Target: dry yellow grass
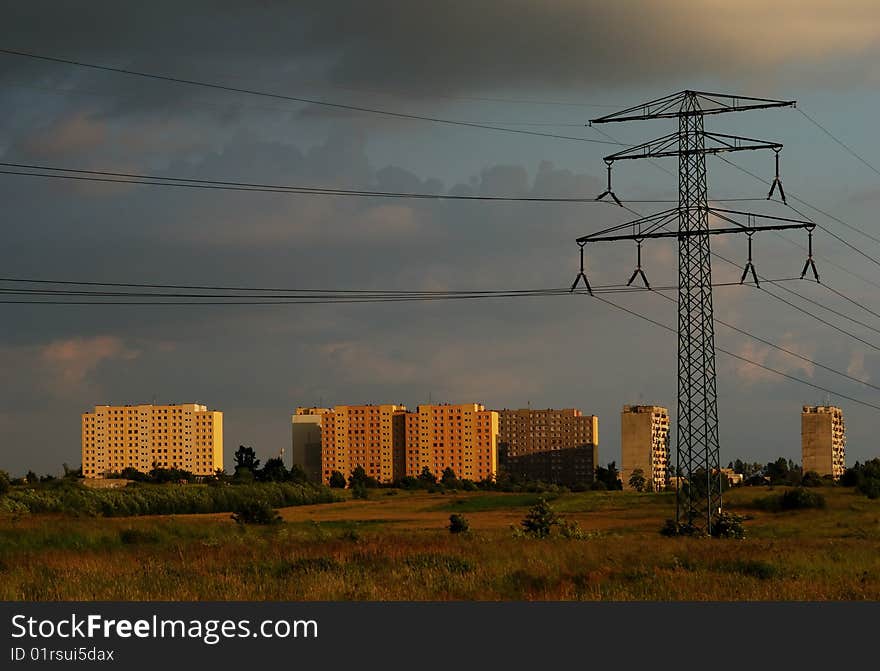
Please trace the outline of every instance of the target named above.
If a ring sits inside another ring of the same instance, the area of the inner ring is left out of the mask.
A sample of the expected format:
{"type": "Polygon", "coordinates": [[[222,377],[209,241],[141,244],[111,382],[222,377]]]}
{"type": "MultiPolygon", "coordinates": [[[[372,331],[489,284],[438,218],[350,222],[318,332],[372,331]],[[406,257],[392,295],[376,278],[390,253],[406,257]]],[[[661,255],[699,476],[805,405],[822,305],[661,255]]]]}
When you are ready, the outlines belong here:
{"type": "Polygon", "coordinates": [[[869,501],[847,489],[822,489],[828,500],[828,509],[776,514],[747,510],[749,500],[767,491],[747,489],[730,492],[726,504],[754,517],[746,523],[749,537],[743,541],[661,537],[657,531],[671,512],[672,499],[667,495],[589,492],[556,497],[553,506],[592,535],[586,540],[515,538],[509,527],[518,524],[535,495],[483,493],[426,494],[371,492],[371,499],[283,509],[284,524],[267,527],[240,527],[224,515],[102,519],[35,516],[0,521],[0,599],[9,600],[507,600],[611,599],[616,600],[822,600],[880,599],[880,501],[869,501]],[[451,511],[466,515],[472,533],[452,536],[446,529],[451,511]]]}

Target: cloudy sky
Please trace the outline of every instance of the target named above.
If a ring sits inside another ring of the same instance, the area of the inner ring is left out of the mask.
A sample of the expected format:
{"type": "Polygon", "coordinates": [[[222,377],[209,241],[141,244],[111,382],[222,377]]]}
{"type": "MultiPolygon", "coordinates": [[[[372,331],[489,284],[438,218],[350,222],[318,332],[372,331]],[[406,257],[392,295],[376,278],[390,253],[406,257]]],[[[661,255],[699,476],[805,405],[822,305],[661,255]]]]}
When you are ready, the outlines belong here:
{"type": "MultiPolygon", "coordinates": [[[[869,1],[687,2],[496,1],[427,3],[398,1],[82,3],[34,0],[4,4],[0,48],[351,105],[597,140],[608,139],[584,124],[591,118],[683,88],[790,99],[871,163],[880,163],[875,121],[880,103],[880,7],[869,1]]],[[[289,445],[289,415],[298,404],[480,402],[490,407],[577,407],[600,416],[600,460],[619,460],[619,412],[624,403],[676,404],[675,336],[585,296],[418,303],[315,306],[0,306],[0,469],[58,472],[62,462],[79,466],[79,414],[98,403],[199,402],[225,412],[227,462],[238,444],[252,444],[264,460],[289,445]]],[[[0,175],[3,208],[0,277],[371,290],[522,289],[569,286],[577,270],[577,237],[632,217],[608,205],[387,200],[107,185],[0,175]]],[[[375,190],[515,196],[594,196],[605,187],[602,156],[616,149],[611,145],[401,119],[137,78],[0,54],[0,154],[5,162],[213,179],[375,190]]],[[[707,129],[782,141],[785,191],[876,237],[880,234],[874,213],[880,193],[877,176],[793,108],[707,117],[707,129]]],[[[785,285],[818,303],[864,322],[861,326],[779,290],[779,294],[865,341],[847,336],[753,288],[717,288],[715,316],[814,360],[879,386],[880,319],[818,285],[785,285]]],[[[825,394],[719,353],[718,380],[722,460],[800,458],[800,405],[826,402],[825,394]]],[[[821,231],[814,242],[823,282],[877,312],[878,265],[821,231]]],[[[880,393],[718,326],[716,342],[727,350],[879,406],[880,393]]],[[[675,165],[626,162],[615,168],[615,191],[628,200],[677,198],[675,165]]],[[[758,273],[773,279],[797,276],[804,261],[802,234],[755,238],[758,273]]],[[[849,463],[880,455],[873,433],[879,412],[831,395],[847,413],[849,463]]],[[[710,194],[716,198],[764,197],[768,187],[717,159],[709,159],[710,194]]],[[[591,248],[590,277],[594,284],[624,283],[634,266],[632,245],[591,248]]],[[[645,247],[644,269],[656,285],[676,283],[675,246],[656,242],[645,247]]],[[[675,323],[674,306],[654,294],[612,298],[667,325],[675,323]]],[[[797,207],[870,256],[880,257],[880,244],[799,203],[797,207]]],[[[620,142],[634,143],[672,131],[669,120],[604,127],[620,142]]],[[[765,178],[773,177],[771,154],[733,154],[733,162],[765,178]]],[[[738,263],[745,261],[745,239],[715,239],[714,250],[738,263]]],[[[780,204],[736,203],[778,216],[798,216],[780,204]]],[[[738,280],[739,269],[716,259],[715,281],[738,280]]],[[[670,204],[633,204],[646,213],[670,204]]]]}

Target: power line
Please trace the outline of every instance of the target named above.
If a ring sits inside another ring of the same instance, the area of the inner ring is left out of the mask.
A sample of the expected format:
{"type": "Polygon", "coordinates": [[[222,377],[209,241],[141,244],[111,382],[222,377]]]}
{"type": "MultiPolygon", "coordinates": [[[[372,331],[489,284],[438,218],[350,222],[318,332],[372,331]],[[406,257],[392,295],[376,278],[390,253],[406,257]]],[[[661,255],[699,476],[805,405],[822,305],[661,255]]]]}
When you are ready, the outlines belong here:
{"type": "Polygon", "coordinates": [[[801,108],[796,108],[805,118],[824,133],[849,154],[858,160],[876,174],[880,176],[880,171],[874,166],[861,156],[853,149],[833,134],[830,130],[820,123],[814,118],[808,114],[801,108]]]}
{"type": "MultiPolygon", "coordinates": [[[[782,371],[750,359],[720,347],[716,346],[716,350],[734,358],[791,380],[873,409],[880,410],[880,406],[872,403],[855,398],[782,371]]],[[[677,334],[677,330],[665,324],[599,296],[595,296],[596,299],[615,308],[673,333],[677,334]]]]}
{"type": "MultiPolygon", "coordinates": [[[[880,244],[880,239],[853,225],[825,211],[793,194],[788,194],[789,199],[794,200],[804,205],[834,221],[860,234],[876,243],[880,244]]],[[[718,158],[728,164],[740,171],[754,178],[763,184],[768,185],[767,181],[753,172],[737,164],[723,156],[717,155],[718,158]]],[[[822,229],[828,231],[825,227],[822,229]]]]}
{"type": "MultiPolygon", "coordinates": [[[[880,386],[871,383],[865,380],[861,379],[822,363],[814,360],[799,353],[756,335],[727,322],[716,317],[714,321],[718,324],[786,354],[855,382],[871,388],[880,391],[880,386]]],[[[677,304],[676,300],[663,294],[658,294],[660,297],[677,304]]]]}
{"type": "Polygon", "coordinates": [[[352,111],[375,114],[395,118],[424,121],[448,125],[471,127],[502,132],[610,145],[616,143],[588,138],[508,128],[486,124],[446,119],[437,117],[413,114],[294,96],[273,93],[225,85],[139,71],[129,69],[95,64],[69,59],[53,57],[15,50],[0,48],[0,53],[102,71],[110,72],[149,79],[250,95],[290,101],[352,111]]]}
{"type": "MultiPolygon", "coordinates": [[[[446,299],[459,299],[568,295],[572,293],[569,288],[529,289],[517,290],[411,291],[300,289],[224,287],[199,285],[168,285],[59,281],[6,278],[0,282],[66,286],[106,287],[130,289],[126,291],[116,291],[89,289],[75,289],[0,287],[0,294],[16,296],[37,297],[44,296],[57,297],[66,296],[102,298],[176,298],[199,299],[245,299],[263,302],[265,300],[292,300],[312,303],[396,301],[446,299]],[[161,291],[131,291],[135,288],[169,288],[192,291],[211,291],[215,293],[188,293],[161,291]],[[216,293],[221,291],[237,291],[245,293],[216,293]]],[[[600,285],[592,288],[595,293],[637,293],[649,291],[645,288],[621,285],[600,285]]],[[[651,291],[676,291],[678,286],[653,287],[651,291]]],[[[739,282],[716,283],[716,287],[742,286],[739,282]]],[[[799,278],[781,278],[777,281],[792,281],[799,278]]],[[[109,304],[96,300],[95,304],[109,304]]]]}
{"type": "MultiPolygon", "coordinates": [[[[876,350],[880,351],[880,347],[854,334],[791,302],[762,286],[763,291],[768,295],[819,322],[851,338],[876,350]]],[[[759,275],[761,281],[778,287],[783,290],[794,295],[803,300],[843,318],[847,319],[876,333],[880,334],[880,330],[874,327],[816,301],[780,284],[776,284],[773,280],[766,279],[759,275]]],[[[711,255],[739,269],[739,264],[714,251],[711,255]]]]}
{"type": "Polygon", "coordinates": [[[867,312],[873,316],[880,318],[880,313],[870,309],[862,303],[850,297],[835,289],[827,284],[821,284],[825,289],[833,293],[839,297],[867,312]]]}
{"type": "MultiPolygon", "coordinates": [[[[31,89],[61,95],[70,95],[91,96],[118,99],[136,99],[141,98],[143,94],[125,95],[103,91],[93,91],[80,87],[72,88],[41,86],[30,84],[6,82],[0,83],[0,87],[31,89]]],[[[288,114],[295,110],[289,107],[253,105],[238,102],[222,102],[194,99],[176,100],[175,105],[192,106],[202,106],[227,109],[232,108],[277,112],[288,114]]],[[[533,126],[583,128],[584,124],[580,122],[516,121],[502,121],[464,120],[467,122],[488,125],[517,126],[533,126]]],[[[498,102],[526,102],[513,100],[508,101],[500,100],[498,102]]],[[[589,107],[606,107],[597,105],[583,105],[589,107]]],[[[472,98],[461,98],[468,101],[472,98]]],[[[546,104],[562,104],[562,103],[547,103],[546,104]]]]}
{"type": "MultiPolygon", "coordinates": [[[[11,170],[0,170],[0,174],[104,183],[114,183],[187,188],[199,188],[212,190],[249,191],[265,193],[286,193],[290,194],[407,199],[511,202],[575,203],[596,203],[609,204],[604,201],[598,201],[593,197],[502,196],[380,191],[311,186],[284,185],[224,180],[213,180],[197,178],[161,176],[149,174],[132,173],[7,162],[0,162],[0,166],[19,169],[11,170]]],[[[634,199],[626,202],[635,203],[670,203],[675,201],[660,199],[634,199]]],[[[721,202],[732,202],[762,200],[757,198],[732,197],[714,200],[721,202]]]]}

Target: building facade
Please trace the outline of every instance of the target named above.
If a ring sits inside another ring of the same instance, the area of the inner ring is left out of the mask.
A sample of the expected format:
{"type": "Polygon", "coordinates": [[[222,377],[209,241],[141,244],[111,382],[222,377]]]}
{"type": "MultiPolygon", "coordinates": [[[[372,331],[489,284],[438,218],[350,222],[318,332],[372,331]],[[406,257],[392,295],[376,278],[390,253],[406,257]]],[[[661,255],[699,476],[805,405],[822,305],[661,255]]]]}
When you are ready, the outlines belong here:
{"type": "Polygon", "coordinates": [[[98,478],[130,468],[146,473],[155,468],[173,468],[189,471],[195,475],[208,476],[223,468],[223,413],[198,404],[182,404],[162,405],[142,404],[119,406],[95,406],[94,412],[81,414],[82,464],[84,478],[98,478]]]}
{"type": "Polygon", "coordinates": [[[802,462],[803,472],[814,471],[823,476],[829,475],[836,480],[843,474],[846,468],[845,461],[845,449],[846,441],[845,426],[842,409],[835,406],[803,406],[801,418],[802,452],[802,462]]]}
{"type": "Polygon", "coordinates": [[[508,410],[499,410],[499,433],[498,440],[499,462],[504,471],[513,477],[565,485],[590,484],[595,480],[595,470],[598,463],[598,418],[593,415],[584,415],[578,409],[530,409],[508,410]]]}
{"type": "Polygon", "coordinates": [[[438,479],[446,468],[451,468],[458,478],[478,481],[497,476],[497,444],[499,421],[498,413],[478,404],[438,405],[420,405],[413,418],[409,419],[409,425],[412,429],[408,434],[405,475],[418,477],[426,466],[438,479]],[[416,435],[414,422],[418,423],[418,443],[411,442],[416,435]]]}
{"type": "Polygon", "coordinates": [[[326,412],[331,412],[330,408],[308,407],[297,407],[291,418],[292,438],[292,464],[301,466],[311,481],[320,482],[322,478],[322,463],[321,418],[326,412]]]}
{"type": "Polygon", "coordinates": [[[357,466],[363,467],[368,475],[386,484],[407,476],[418,477],[426,466],[438,478],[446,468],[452,468],[458,478],[480,480],[497,475],[498,414],[478,404],[443,405],[419,405],[416,412],[408,412],[403,405],[336,406],[334,410],[321,414],[321,472],[323,481],[327,482],[334,470],[348,477],[357,466]]]}
{"type": "Polygon", "coordinates": [[[620,478],[624,489],[633,489],[628,483],[635,469],[641,470],[646,480],[646,489],[656,491],[660,491],[666,488],[669,476],[670,453],[669,446],[669,417],[667,408],[653,405],[625,405],[621,414],[621,457],[620,478]]]}
{"type": "Polygon", "coordinates": [[[375,478],[381,482],[390,482],[399,477],[395,470],[395,456],[403,449],[404,441],[403,433],[405,406],[388,404],[384,405],[340,405],[321,415],[321,466],[322,480],[327,483],[333,471],[338,471],[347,477],[359,466],[365,469],[367,476],[375,478]]]}

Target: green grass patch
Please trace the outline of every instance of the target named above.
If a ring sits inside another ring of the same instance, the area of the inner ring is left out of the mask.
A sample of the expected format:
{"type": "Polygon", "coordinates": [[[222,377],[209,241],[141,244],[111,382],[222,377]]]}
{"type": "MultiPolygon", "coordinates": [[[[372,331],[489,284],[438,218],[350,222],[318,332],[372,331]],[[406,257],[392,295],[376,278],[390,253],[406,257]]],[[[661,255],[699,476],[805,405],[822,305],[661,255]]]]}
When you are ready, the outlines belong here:
{"type": "Polygon", "coordinates": [[[203,485],[165,485],[138,484],[119,489],[92,489],[77,483],[66,483],[60,488],[16,488],[0,499],[0,513],[59,513],[86,516],[121,516],[185,514],[231,512],[253,501],[260,501],[275,508],[338,501],[341,497],[327,487],[316,485],[303,485],[287,483],[260,483],[249,485],[210,487],[203,485]]]}

